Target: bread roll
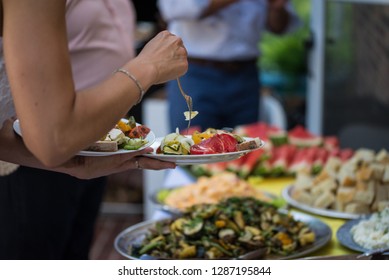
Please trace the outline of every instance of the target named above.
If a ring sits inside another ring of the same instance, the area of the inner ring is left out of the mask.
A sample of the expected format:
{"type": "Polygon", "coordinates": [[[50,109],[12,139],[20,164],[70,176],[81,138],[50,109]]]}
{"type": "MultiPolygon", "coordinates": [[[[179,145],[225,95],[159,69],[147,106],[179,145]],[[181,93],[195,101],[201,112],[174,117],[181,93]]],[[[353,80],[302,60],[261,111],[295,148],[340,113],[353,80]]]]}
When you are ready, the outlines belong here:
{"type": "Polygon", "coordinates": [[[389,200],[389,194],[388,189],[389,191],[389,185],[384,185],[376,184],[375,189],[375,198],[371,208],[372,208],[373,211],[378,211],[378,206],[381,201],[385,201],[389,200]]]}
{"type": "Polygon", "coordinates": [[[366,214],[370,212],[369,206],[365,204],[358,202],[351,202],[345,206],[344,212],[348,213],[359,214],[366,214]]]}
{"type": "Polygon", "coordinates": [[[313,203],[313,196],[308,192],[302,189],[294,189],[294,190],[291,196],[292,196],[292,198],[301,203],[307,205],[311,206],[313,203]]]}
{"type": "Polygon", "coordinates": [[[329,208],[329,207],[335,200],[335,195],[332,193],[327,191],[323,193],[314,201],[313,206],[315,207],[324,209],[329,208]]]}
{"type": "Polygon", "coordinates": [[[376,182],[374,181],[369,181],[366,185],[366,189],[362,190],[363,189],[357,189],[354,196],[354,201],[363,203],[368,205],[372,204],[373,201],[375,197],[375,186],[376,182]]]}
{"type": "Polygon", "coordinates": [[[342,186],[338,188],[336,196],[336,200],[344,205],[352,201],[353,201],[356,191],[357,190],[353,187],[342,186]]]}
{"type": "Polygon", "coordinates": [[[364,165],[358,170],[357,170],[356,174],[356,178],[357,180],[361,180],[366,181],[372,179],[374,172],[373,168],[372,168],[368,165],[364,165]]]}
{"type": "Polygon", "coordinates": [[[312,188],[313,182],[313,180],[311,176],[303,172],[298,172],[297,175],[296,180],[294,185],[296,189],[300,189],[307,190],[311,188],[312,188]]]}
{"type": "Polygon", "coordinates": [[[389,183],[389,165],[386,165],[384,171],[383,177],[382,178],[382,182],[385,183],[389,183]]]}

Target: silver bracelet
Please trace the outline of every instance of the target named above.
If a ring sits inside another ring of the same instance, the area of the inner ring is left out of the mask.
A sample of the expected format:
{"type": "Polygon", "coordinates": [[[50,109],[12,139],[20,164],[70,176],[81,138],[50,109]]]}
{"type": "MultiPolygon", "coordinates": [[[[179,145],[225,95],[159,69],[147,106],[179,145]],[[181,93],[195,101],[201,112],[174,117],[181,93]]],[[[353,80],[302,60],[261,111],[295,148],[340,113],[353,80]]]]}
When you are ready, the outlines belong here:
{"type": "Polygon", "coordinates": [[[119,72],[124,74],[128,77],[135,83],[138,88],[140,92],[139,98],[137,102],[138,105],[141,101],[145,93],[145,92],[139,81],[138,81],[136,77],[135,77],[128,71],[124,69],[120,68],[116,70],[115,69],[114,74],[119,72]]]}

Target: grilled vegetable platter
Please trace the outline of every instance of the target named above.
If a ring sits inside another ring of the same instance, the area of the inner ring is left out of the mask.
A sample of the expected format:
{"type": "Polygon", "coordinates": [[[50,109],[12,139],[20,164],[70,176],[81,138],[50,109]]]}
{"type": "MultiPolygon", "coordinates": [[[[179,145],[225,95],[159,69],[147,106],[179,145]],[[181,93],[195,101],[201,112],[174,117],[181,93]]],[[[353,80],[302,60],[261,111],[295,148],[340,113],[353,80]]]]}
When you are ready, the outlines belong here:
{"type": "Polygon", "coordinates": [[[131,259],[245,259],[281,259],[296,258],[317,250],[327,244],[331,237],[331,229],[324,223],[308,215],[297,213],[280,212],[278,208],[270,204],[251,197],[232,197],[215,204],[198,204],[188,208],[177,218],[167,219],[156,221],[147,221],[128,228],[118,235],[115,241],[115,248],[120,254],[131,259]]]}

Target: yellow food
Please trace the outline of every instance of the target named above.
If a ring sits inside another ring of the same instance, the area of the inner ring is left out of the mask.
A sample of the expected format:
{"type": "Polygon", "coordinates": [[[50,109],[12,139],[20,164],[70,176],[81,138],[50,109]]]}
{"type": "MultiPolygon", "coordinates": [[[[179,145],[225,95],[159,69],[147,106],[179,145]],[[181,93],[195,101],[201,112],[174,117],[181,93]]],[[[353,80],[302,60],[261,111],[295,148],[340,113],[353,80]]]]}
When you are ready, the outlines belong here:
{"type": "Polygon", "coordinates": [[[122,130],[124,132],[130,131],[132,129],[130,125],[129,124],[124,122],[123,120],[119,120],[117,124],[117,125],[121,131],[122,130]]]}
{"type": "Polygon", "coordinates": [[[223,199],[231,197],[241,197],[250,196],[265,201],[270,202],[271,200],[264,192],[252,186],[244,180],[240,179],[236,174],[229,172],[223,172],[210,177],[200,177],[195,183],[182,187],[171,192],[164,201],[166,205],[182,210],[195,204],[204,203],[209,203],[213,204],[218,202],[223,199]]]}
{"type": "Polygon", "coordinates": [[[194,142],[194,144],[199,144],[200,142],[213,136],[214,134],[207,131],[200,133],[202,132],[195,131],[192,135],[192,139],[194,142]]]}

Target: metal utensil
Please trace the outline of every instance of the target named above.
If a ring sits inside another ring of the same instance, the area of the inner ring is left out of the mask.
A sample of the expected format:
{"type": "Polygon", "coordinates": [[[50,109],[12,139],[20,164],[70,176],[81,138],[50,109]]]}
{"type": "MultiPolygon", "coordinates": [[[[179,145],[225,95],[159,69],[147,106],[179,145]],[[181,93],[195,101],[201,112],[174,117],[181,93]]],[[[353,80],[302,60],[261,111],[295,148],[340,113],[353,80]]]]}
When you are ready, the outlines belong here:
{"type": "Polygon", "coordinates": [[[183,91],[179,78],[177,78],[177,83],[180,91],[186,102],[189,112],[188,125],[188,129],[190,128],[190,124],[191,120],[193,105],[192,98],[183,91]]]}

